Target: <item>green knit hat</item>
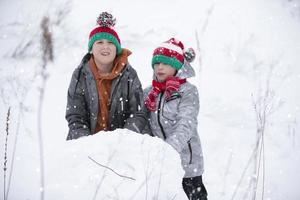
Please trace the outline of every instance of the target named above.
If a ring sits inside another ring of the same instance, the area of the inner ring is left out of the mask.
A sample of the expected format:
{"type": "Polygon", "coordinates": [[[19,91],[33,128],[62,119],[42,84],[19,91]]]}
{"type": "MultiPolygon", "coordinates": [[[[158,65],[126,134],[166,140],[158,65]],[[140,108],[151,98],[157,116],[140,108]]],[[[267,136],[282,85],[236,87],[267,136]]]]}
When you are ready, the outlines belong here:
{"type": "Polygon", "coordinates": [[[97,25],[98,23],[99,27],[94,28],[91,32],[89,36],[88,51],[90,52],[95,41],[103,39],[106,39],[112,42],[116,47],[117,55],[121,54],[122,50],[121,46],[121,42],[119,38],[117,33],[112,29],[115,24],[116,19],[110,14],[106,12],[102,12],[97,19],[97,25]]]}
{"type": "Polygon", "coordinates": [[[179,41],[174,38],[171,38],[171,39],[167,41],[162,43],[159,47],[154,50],[152,61],[152,67],[154,67],[154,64],[161,63],[167,64],[176,69],[177,70],[181,69],[183,65],[184,61],[184,45],[179,41]]]}

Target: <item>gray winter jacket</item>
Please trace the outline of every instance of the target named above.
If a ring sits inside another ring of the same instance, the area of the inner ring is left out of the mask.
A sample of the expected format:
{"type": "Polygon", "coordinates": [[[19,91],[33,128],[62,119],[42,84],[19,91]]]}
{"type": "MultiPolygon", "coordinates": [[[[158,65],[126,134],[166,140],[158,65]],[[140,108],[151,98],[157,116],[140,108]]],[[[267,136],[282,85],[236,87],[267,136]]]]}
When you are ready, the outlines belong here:
{"type": "MultiPolygon", "coordinates": [[[[180,154],[182,167],[185,171],[184,177],[193,177],[202,175],[204,170],[202,149],[199,136],[197,131],[198,123],[197,117],[199,110],[199,98],[197,88],[188,82],[182,84],[178,93],[173,93],[168,101],[165,98],[164,93],[159,95],[156,103],[157,107],[156,112],[148,112],[144,106],[143,113],[140,112],[130,119],[126,125],[127,128],[137,132],[142,132],[147,126],[148,120],[149,122],[151,133],[148,133],[163,139],[168,143],[180,154]]],[[[186,62],[181,70],[179,70],[176,76],[182,78],[188,78],[195,75],[193,68],[186,62]]],[[[151,87],[144,90],[144,97],[146,97],[151,89],[151,87]]]]}
{"type": "MultiPolygon", "coordinates": [[[[69,131],[67,138],[67,140],[80,138],[79,137],[93,134],[95,131],[99,109],[98,104],[99,99],[97,89],[96,82],[90,69],[88,62],[92,55],[88,53],[82,60],[81,64],[77,67],[73,73],[70,85],[68,91],[66,115],[66,120],[68,121],[69,131]]],[[[120,74],[120,75],[112,81],[109,111],[108,130],[114,130],[118,128],[123,128],[127,118],[132,114],[138,111],[141,106],[143,98],[143,92],[141,84],[136,72],[128,63],[120,74]]]]}

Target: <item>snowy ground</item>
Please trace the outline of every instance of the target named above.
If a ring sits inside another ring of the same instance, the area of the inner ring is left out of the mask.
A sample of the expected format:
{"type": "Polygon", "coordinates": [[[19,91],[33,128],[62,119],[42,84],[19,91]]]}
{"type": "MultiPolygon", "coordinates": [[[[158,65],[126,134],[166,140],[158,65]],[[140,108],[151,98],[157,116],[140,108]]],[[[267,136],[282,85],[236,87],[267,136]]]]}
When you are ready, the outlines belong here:
{"type": "MultiPolygon", "coordinates": [[[[184,199],[185,195],[181,189],[181,184],[180,180],[184,173],[180,166],[180,159],[176,152],[169,146],[164,145],[163,141],[149,136],[141,136],[122,130],[116,130],[113,134],[107,133],[101,134],[91,137],[87,137],[80,140],[62,143],[53,145],[51,152],[49,150],[45,155],[45,162],[47,163],[45,177],[47,184],[45,194],[47,199],[142,199],[155,197],[159,199],[184,199]],[[102,166],[110,167],[109,169],[102,166]],[[171,180],[173,184],[169,184],[171,180]]],[[[38,174],[39,170],[35,169],[30,170],[30,166],[38,164],[33,157],[27,164],[28,166],[26,173],[16,174],[15,176],[21,176],[23,181],[16,182],[10,192],[10,199],[37,199],[38,195],[35,191],[39,188],[34,182],[35,178],[38,174]],[[34,181],[31,185],[28,181],[34,181]]],[[[25,162],[22,158],[26,158],[29,156],[21,155],[16,165],[25,162]]],[[[27,167],[23,165],[22,168],[27,167]]]]}
{"type": "MultiPolygon", "coordinates": [[[[49,15],[54,41],[55,61],[47,66],[48,78],[43,109],[42,126],[44,145],[45,173],[45,199],[184,199],[180,186],[182,174],[179,161],[175,151],[158,139],[135,134],[125,130],[120,130],[66,143],[67,124],[64,118],[67,90],[72,72],[86,52],[88,35],[95,24],[95,20],[101,10],[112,12],[118,19],[116,29],[122,41],[122,46],[130,49],[134,53],[128,58],[137,71],[144,87],[151,83],[152,71],[150,66],[151,54],[156,45],[172,37],[182,40],[186,47],[193,47],[197,50],[198,56],[193,64],[198,76],[190,80],[198,87],[200,94],[199,134],[201,138],[205,159],[205,172],[203,176],[211,200],[228,199],[251,199],[247,194],[249,183],[253,179],[254,159],[248,161],[253,151],[257,137],[256,132],[256,119],[252,99],[257,99],[266,89],[267,78],[270,77],[269,88],[274,96],[271,102],[275,105],[274,112],[268,116],[264,138],[264,156],[260,164],[259,182],[256,197],[273,200],[300,200],[299,182],[300,154],[299,120],[300,116],[300,67],[300,2],[296,0],[236,0],[184,1],[176,0],[130,1],[110,0],[100,1],[92,0],[87,2],[71,0],[65,2],[30,0],[19,1],[4,0],[0,1],[0,131],[0,154],[4,159],[6,118],[7,108],[11,106],[8,143],[8,175],[13,167],[8,199],[39,199],[39,187],[40,173],[37,128],[38,96],[41,85],[40,68],[41,64],[40,41],[40,21],[44,15],[49,15]],[[122,174],[135,178],[135,181],[120,177],[91,161],[89,156],[122,174]],[[13,161],[12,157],[15,141],[17,145],[13,161]],[[272,66],[273,72],[268,75],[272,66]]],[[[1,199],[4,192],[4,182],[0,182],[1,199]]],[[[4,178],[4,173],[1,169],[0,176],[4,178]]]]}

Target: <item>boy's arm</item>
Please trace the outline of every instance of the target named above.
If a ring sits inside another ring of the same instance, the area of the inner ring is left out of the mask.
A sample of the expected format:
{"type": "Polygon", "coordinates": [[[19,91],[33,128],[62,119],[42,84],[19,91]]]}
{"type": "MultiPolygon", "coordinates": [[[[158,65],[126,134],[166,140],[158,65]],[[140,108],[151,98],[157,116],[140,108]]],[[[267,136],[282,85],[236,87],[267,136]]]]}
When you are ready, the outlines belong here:
{"type": "Polygon", "coordinates": [[[77,68],[73,73],[70,84],[68,90],[67,104],[66,113],[65,117],[68,122],[69,130],[68,137],[67,135],[67,140],[76,139],[82,136],[90,135],[90,126],[88,120],[87,114],[86,107],[87,106],[85,101],[83,85],[84,78],[82,76],[80,68],[77,68]]]}
{"type": "Polygon", "coordinates": [[[134,114],[140,110],[143,103],[143,91],[141,83],[137,75],[136,71],[132,68],[131,69],[129,79],[128,81],[132,82],[129,84],[130,88],[128,92],[129,92],[128,97],[129,95],[129,110],[131,114],[134,114]]]}
{"type": "MultiPolygon", "coordinates": [[[[144,95],[146,95],[146,89],[144,94],[141,88],[141,92],[139,96],[139,106],[137,111],[130,116],[127,120],[124,128],[126,128],[132,131],[139,133],[147,134],[152,135],[151,131],[149,127],[149,112],[146,108],[144,104],[144,95]]],[[[133,85],[140,85],[138,78],[138,83],[133,83],[133,85]]]]}
{"type": "Polygon", "coordinates": [[[126,128],[130,130],[138,133],[149,134],[151,135],[150,129],[148,129],[148,116],[147,118],[148,113],[143,110],[140,110],[134,114],[129,118],[127,120],[124,128],[126,128]]]}

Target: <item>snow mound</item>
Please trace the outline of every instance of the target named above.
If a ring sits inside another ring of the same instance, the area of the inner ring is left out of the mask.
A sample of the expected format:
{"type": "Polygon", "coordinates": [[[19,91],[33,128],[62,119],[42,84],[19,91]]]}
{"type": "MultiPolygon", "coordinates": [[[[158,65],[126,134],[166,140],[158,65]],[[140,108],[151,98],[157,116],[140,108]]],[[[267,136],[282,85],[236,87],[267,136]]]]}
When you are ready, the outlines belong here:
{"type": "Polygon", "coordinates": [[[186,199],[185,195],[181,187],[181,182],[184,172],[181,167],[179,154],[173,148],[159,138],[151,137],[147,135],[142,135],[126,130],[121,129],[111,132],[105,132],[71,141],[68,141],[63,145],[57,149],[57,153],[48,158],[52,165],[47,170],[47,174],[52,176],[47,177],[46,190],[45,192],[47,199],[148,199],[186,199]]]}

